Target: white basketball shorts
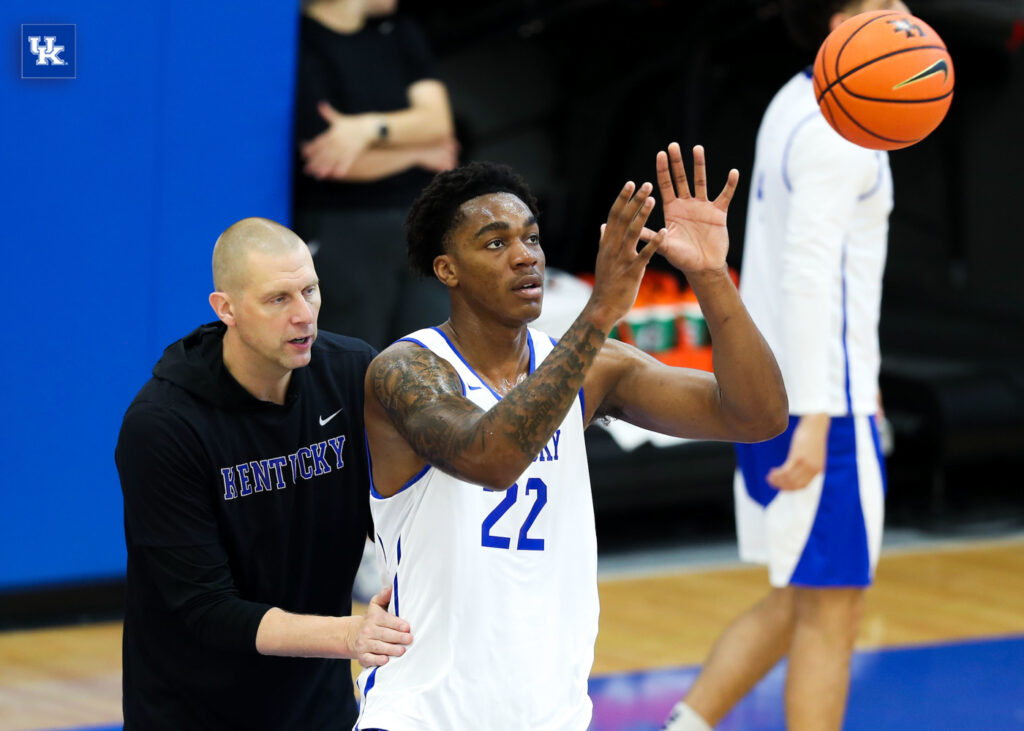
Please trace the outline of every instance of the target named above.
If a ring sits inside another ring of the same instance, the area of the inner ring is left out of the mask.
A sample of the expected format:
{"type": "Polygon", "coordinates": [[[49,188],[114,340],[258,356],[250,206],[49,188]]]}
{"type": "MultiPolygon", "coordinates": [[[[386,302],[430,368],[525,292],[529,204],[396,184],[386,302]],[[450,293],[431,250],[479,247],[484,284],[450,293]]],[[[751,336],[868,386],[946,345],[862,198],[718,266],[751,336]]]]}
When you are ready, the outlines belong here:
{"type": "Polygon", "coordinates": [[[799,417],[791,416],[787,431],[766,443],[736,445],[737,465],[734,482],[737,529],[741,559],[768,565],[771,586],[860,587],[871,585],[881,546],[886,478],[878,431],[873,416],[833,417],[830,426],[825,470],[801,490],[779,491],[765,482],[769,470],[785,462],[793,432],[799,417]]]}

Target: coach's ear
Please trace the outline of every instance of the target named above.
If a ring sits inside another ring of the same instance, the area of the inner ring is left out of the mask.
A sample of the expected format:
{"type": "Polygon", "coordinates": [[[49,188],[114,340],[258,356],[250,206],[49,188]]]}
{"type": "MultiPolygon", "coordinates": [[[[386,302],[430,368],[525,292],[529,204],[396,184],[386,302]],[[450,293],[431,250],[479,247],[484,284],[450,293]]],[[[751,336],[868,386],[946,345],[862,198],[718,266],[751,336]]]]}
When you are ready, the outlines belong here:
{"type": "Polygon", "coordinates": [[[433,262],[434,273],[439,280],[446,286],[450,288],[457,286],[458,282],[458,276],[456,272],[454,263],[448,254],[443,254],[436,257],[433,262]]]}
{"type": "Polygon", "coordinates": [[[229,327],[235,326],[235,319],[233,311],[233,306],[230,297],[227,293],[214,291],[209,296],[209,302],[217,317],[229,327]]]}

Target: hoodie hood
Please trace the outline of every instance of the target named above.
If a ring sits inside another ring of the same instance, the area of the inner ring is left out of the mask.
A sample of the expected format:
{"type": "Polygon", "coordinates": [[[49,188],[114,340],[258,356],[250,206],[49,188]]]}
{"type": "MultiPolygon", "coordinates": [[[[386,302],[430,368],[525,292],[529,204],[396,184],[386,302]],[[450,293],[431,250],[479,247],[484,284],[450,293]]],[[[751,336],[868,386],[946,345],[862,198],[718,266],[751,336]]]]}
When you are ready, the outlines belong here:
{"type": "MultiPolygon", "coordinates": [[[[222,322],[216,321],[201,326],[180,340],[169,345],[153,369],[154,377],[168,381],[185,390],[197,398],[223,409],[240,409],[263,408],[275,405],[255,398],[238,383],[224,365],[222,350],[223,338],[227,328],[222,322]]],[[[294,371],[292,381],[289,386],[286,404],[294,398],[294,371]]]]}

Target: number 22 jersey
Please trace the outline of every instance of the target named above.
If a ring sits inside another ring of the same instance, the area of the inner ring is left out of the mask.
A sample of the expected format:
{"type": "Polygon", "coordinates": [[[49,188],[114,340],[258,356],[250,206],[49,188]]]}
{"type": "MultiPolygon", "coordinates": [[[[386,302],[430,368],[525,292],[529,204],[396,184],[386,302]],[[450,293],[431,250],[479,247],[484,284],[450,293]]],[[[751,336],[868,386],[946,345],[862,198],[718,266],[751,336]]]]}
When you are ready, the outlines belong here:
{"type": "MultiPolygon", "coordinates": [[[[563,421],[530,466],[507,491],[490,491],[428,465],[396,494],[386,499],[371,489],[371,509],[377,535],[377,556],[383,582],[393,587],[390,610],[409,621],[415,640],[402,657],[392,657],[385,666],[364,670],[359,678],[360,716],[356,728],[404,731],[470,729],[501,731],[586,730],[593,710],[586,687],[598,628],[599,605],[596,575],[597,548],[583,425],[583,390],[563,421]]],[[[452,365],[461,379],[465,396],[486,411],[502,398],[472,370],[441,330],[432,327],[403,339],[428,348],[452,365]]],[[[530,373],[554,347],[547,335],[529,330],[530,373]]]]}

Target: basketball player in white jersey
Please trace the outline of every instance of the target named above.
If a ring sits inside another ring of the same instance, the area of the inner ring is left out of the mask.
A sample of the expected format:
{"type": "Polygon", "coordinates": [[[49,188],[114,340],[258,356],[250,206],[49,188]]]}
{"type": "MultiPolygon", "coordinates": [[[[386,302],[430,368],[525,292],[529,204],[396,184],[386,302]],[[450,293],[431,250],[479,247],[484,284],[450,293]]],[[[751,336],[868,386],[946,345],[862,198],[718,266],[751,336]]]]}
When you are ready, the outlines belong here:
{"type": "MultiPolygon", "coordinates": [[[[790,425],[780,437],[758,445],[737,445],[736,510],[741,559],[767,564],[772,589],[764,599],[732,623],[718,639],[688,695],[674,709],[665,731],[708,731],[784,656],[789,656],[784,701],[789,730],[841,728],[849,685],[849,664],[860,621],[864,591],[872,581],[881,546],[885,480],[877,427],[879,354],[878,328],[889,216],[894,201],[887,153],[859,147],[836,134],[819,112],[809,71],[797,73],[776,95],[766,111],[758,133],[741,273],[741,293],[745,304],[777,356],[789,395],[790,425]]],[[[908,12],[899,0],[787,0],[782,8],[794,39],[813,52],[837,25],[859,12],[887,9],[908,12]]]]}
{"type": "Polygon", "coordinates": [[[694,148],[695,190],[691,196],[678,144],[657,157],[657,175],[667,227],[656,233],[643,227],[654,204],[651,185],[626,183],[614,203],[600,239],[592,296],[575,323],[557,343],[527,325],[541,313],[545,264],[534,198],[521,180],[506,167],[478,162],[437,176],[413,206],[406,225],[413,266],[449,287],[452,318],[438,327],[413,333],[382,352],[368,370],[366,421],[373,482],[371,502],[383,579],[393,589],[390,609],[417,629],[416,639],[404,655],[360,676],[361,711],[357,729],[523,731],[586,730],[592,717],[587,684],[598,626],[595,531],[583,431],[593,419],[608,416],[677,436],[752,442],[776,436],[785,426],[787,400],[775,359],[747,314],[726,270],[726,212],[739,178],[735,170],[717,199],[708,201],[703,149],[694,148]],[[646,265],[656,251],[684,273],[700,301],[713,337],[715,373],[668,367],[632,347],[606,337],[634,302],[646,265]]]}

